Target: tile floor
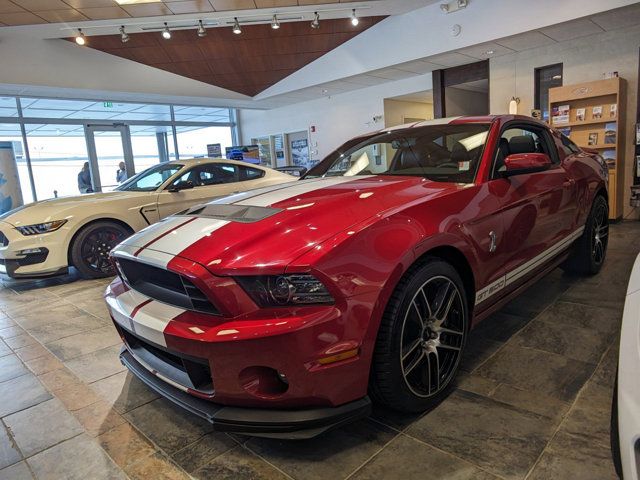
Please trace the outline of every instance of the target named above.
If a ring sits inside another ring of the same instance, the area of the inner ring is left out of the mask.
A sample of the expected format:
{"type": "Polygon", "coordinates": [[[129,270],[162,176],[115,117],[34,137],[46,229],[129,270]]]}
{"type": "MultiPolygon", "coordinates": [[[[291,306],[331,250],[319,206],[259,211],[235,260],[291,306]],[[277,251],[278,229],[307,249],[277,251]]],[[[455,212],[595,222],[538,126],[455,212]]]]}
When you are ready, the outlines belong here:
{"type": "Polygon", "coordinates": [[[455,391],[435,409],[419,417],[377,409],[372,417],[309,441],[297,442],[268,440],[215,433],[207,423],[165,402],[128,373],[118,362],[119,340],[100,297],[107,281],[51,280],[0,290],[0,479],[189,479],[373,479],[388,478],[523,479],[615,479],[609,452],[609,413],[617,354],[617,338],[628,276],[639,247],[640,222],[613,225],[606,267],[598,276],[586,279],[565,276],[558,269],[474,330],[455,391]]]}

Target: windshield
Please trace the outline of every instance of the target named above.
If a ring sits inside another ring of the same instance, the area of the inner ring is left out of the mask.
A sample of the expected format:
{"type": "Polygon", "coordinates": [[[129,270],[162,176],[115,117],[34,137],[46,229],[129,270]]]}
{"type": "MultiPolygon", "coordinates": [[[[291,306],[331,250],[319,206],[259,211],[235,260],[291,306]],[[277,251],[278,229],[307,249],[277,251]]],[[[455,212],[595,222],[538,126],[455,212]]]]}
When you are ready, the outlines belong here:
{"type": "Polygon", "coordinates": [[[119,191],[154,191],[167,180],[180,170],[185,165],[172,163],[170,164],[158,164],[143,171],[124,182],[124,183],[115,189],[119,191]]]}
{"type": "Polygon", "coordinates": [[[461,124],[459,125],[436,125],[406,129],[376,134],[365,139],[361,138],[350,141],[309,171],[305,178],[337,176],[378,175],[399,175],[422,176],[435,181],[465,183],[473,183],[489,130],[489,124],[461,124]]]}

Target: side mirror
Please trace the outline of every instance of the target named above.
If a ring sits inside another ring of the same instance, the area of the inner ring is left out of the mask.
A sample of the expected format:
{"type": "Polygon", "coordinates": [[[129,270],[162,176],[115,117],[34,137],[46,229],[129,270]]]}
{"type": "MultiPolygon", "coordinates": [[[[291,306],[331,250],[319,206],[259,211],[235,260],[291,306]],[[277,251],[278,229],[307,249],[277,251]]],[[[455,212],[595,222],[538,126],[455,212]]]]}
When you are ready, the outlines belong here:
{"type": "Polygon", "coordinates": [[[506,157],[504,161],[505,165],[505,169],[502,173],[502,176],[507,177],[521,174],[538,172],[548,169],[552,164],[551,160],[548,155],[541,153],[524,153],[520,154],[512,154],[506,157]]]}
{"type": "Polygon", "coordinates": [[[168,188],[169,193],[170,192],[178,192],[182,190],[190,189],[194,189],[194,185],[192,181],[182,181],[184,182],[179,182],[175,184],[168,188]]]}

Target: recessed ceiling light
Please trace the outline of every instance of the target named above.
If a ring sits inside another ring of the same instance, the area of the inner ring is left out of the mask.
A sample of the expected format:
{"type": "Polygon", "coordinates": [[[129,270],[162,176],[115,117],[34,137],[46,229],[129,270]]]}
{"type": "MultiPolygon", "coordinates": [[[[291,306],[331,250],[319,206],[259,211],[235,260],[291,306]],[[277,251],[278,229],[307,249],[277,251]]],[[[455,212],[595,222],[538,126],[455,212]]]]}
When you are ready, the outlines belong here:
{"type": "Polygon", "coordinates": [[[488,50],[484,52],[482,52],[486,55],[491,55],[495,53],[495,51],[493,50],[488,50]]]}
{"type": "Polygon", "coordinates": [[[86,44],[86,38],[84,34],[81,29],[78,29],[78,33],[75,38],[75,40],[77,44],[82,46],[86,44]]]}
{"type": "Polygon", "coordinates": [[[277,18],[277,16],[275,13],[272,18],[272,20],[271,25],[272,29],[278,29],[280,28],[280,24],[277,18]]]}

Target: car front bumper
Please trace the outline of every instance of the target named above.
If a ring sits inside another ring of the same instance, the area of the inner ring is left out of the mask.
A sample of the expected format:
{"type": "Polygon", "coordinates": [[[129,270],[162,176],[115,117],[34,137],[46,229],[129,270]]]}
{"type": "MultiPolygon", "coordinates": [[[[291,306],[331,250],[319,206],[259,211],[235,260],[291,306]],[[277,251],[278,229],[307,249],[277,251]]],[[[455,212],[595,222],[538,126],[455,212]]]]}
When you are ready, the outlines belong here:
{"type": "Polygon", "coordinates": [[[328,430],[367,416],[371,413],[371,401],[366,397],[338,407],[279,410],[223,406],[191,395],[162,380],[141,364],[127,348],[123,347],[120,354],[121,363],[152,389],[172,402],[210,422],[215,430],[219,431],[282,439],[305,439],[314,437],[328,430]]]}
{"type": "Polygon", "coordinates": [[[64,229],[46,234],[29,236],[22,235],[11,225],[5,222],[0,222],[1,241],[0,246],[0,278],[6,280],[40,278],[64,274],[68,272],[65,233],[64,229]],[[25,250],[38,250],[38,252],[24,253],[25,250]]]}
{"type": "MultiPolygon", "coordinates": [[[[277,314],[259,310],[253,315],[236,318],[182,311],[130,289],[118,278],[107,288],[105,299],[113,321],[127,348],[121,356],[123,363],[145,382],[171,400],[217,424],[216,428],[256,435],[301,438],[317,435],[325,430],[368,414],[370,402],[367,397],[371,345],[364,345],[357,337],[364,323],[333,305],[303,308],[277,314]],[[346,351],[353,352],[348,358],[340,357],[328,364],[324,362],[328,357],[346,351]]],[[[357,312],[367,312],[363,307],[357,312]]]]}

